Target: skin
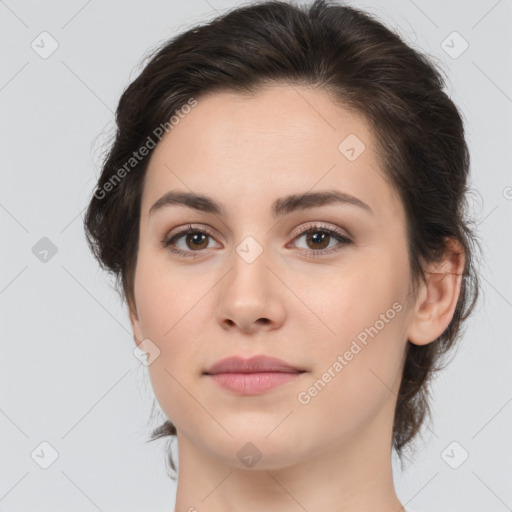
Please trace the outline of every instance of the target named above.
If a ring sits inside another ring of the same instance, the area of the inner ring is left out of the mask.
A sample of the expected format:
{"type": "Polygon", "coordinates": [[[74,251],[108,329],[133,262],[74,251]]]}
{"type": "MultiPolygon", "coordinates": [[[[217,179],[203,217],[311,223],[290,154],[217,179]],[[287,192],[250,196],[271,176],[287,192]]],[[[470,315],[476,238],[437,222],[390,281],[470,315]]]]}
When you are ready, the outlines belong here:
{"type": "Polygon", "coordinates": [[[147,338],[159,348],[161,354],[147,367],[155,395],[163,411],[178,428],[179,472],[175,511],[234,512],[324,510],[343,512],[397,512],[403,509],[393,486],[391,459],[392,423],[407,341],[420,345],[430,343],[444,331],[453,315],[459,294],[464,257],[458,244],[450,242],[444,261],[429,267],[429,279],[414,299],[411,294],[404,211],[400,200],[382,171],[366,120],[335,104],[324,91],[281,85],[262,89],[252,98],[221,91],[198,99],[198,104],[162,139],[151,156],[142,197],[139,250],[135,274],[134,301],[130,301],[130,319],[136,344],[147,338]],[[252,356],[260,353],[276,357],[307,371],[291,382],[256,396],[237,395],[219,387],[202,372],[216,361],[232,355],[252,356]],[[335,189],[359,198],[371,207],[373,214],[349,204],[330,204],[291,213],[276,221],[270,209],[274,200],[292,194],[335,189]],[[311,387],[349,349],[359,333],[371,326],[397,303],[402,307],[354,357],[306,404],[300,403],[297,395],[311,387]],[[182,205],[167,206],[149,215],[149,208],[170,189],[208,195],[224,205],[226,217],[198,211],[182,205]],[[173,244],[196,257],[178,256],[162,245],[163,240],[191,222],[214,232],[202,243],[183,236],[173,244]],[[323,228],[339,228],[353,243],[342,246],[332,235],[325,245],[298,233],[297,228],[313,226],[320,222],[323,228]],[[337,147],[351,133],[365,143],[365,150],[352,162],[337,147]],[[250,235],[262,248],[262,253],[250,264],[235,249],[250,235]],[[250,441],[263,456],[253,467],[246,466],[236,455],[250,441]],[[323,249],[330,253],[311,256],[323,249]]]}

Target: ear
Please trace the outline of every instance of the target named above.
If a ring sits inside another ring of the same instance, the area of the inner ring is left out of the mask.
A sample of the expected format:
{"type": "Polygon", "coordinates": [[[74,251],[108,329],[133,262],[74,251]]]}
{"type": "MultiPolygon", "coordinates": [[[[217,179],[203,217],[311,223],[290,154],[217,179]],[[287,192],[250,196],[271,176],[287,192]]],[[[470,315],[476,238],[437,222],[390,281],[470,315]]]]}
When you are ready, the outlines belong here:
{"type": "Polygon", "coordinates": [[[437,339],[446,329],[453,317],[459,297],[465,263],[465,256],[461,243],[453,238],[445,238],[445,251],[440,262],[430,264],[426,269],[426,283],[422,283],[408,329],[408,338],[410,342],[419,345],[425,345],[437,339]]]}
{"type": "Polygon", "coordinates": [[[129,313],[130,322],[132,327],[133,338],[136,346],[140,344],[144,338],[142,331],[141,323],[138,317],[138,313],[136,307],[135,300],[130,298],[127,302],[128,303],[129,313]]]}

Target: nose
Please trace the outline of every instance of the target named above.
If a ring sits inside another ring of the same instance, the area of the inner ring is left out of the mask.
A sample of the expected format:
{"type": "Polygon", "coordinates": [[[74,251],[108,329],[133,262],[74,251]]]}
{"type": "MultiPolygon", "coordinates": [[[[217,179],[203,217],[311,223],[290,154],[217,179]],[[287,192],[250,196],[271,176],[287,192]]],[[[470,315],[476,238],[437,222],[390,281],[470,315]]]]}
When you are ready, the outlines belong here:
{"type": "Polygon", "coordinates": [[[249,263],[234,250],[233,256],[230,260],[231,268],[219,285],[219,293],[216,311],[216,320],[225,331],[238,330],[248,334],[277,329],[283,324],[285,317],[284,301],[286,294],[286,287],[276,275],[277,271],[268,265],[269,261],[265,256],[265,250],[256,260],[249,263]]]}

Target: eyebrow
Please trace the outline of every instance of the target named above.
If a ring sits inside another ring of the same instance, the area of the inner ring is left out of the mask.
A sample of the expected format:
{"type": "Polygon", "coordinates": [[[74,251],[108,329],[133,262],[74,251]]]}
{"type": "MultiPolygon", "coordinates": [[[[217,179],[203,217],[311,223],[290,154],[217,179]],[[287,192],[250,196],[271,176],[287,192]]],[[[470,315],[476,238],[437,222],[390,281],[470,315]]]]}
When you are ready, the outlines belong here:
{"type": "MultiPolygon", "coordinates": [[[[335,190],[330,190],[319,192],[311,192],[291,195],[277,199],[272,206],[272,212],[274,217],[282,217],[296,211],[304,210],[323,206],[331,204],[340,204],[356,206],[372,214],[374,213],[369,205],[361,200],[351,195],[335,190]]],[[[194,193],[177,191],[169,191],[161,197],[153,204],[149,210],[149,215],[168,206],[177,205],[182,205],[203,212],[225,217],[226,213],[221,203],[208,196],[194,193]]]]}

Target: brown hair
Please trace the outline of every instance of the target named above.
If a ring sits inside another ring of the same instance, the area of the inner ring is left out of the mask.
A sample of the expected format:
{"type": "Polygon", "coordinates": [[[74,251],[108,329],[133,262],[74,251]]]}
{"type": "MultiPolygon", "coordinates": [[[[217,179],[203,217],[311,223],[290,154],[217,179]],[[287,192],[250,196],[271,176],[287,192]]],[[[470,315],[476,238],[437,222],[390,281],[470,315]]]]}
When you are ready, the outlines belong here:
{"type": "MultiPolygon", "coordinates": [[[[447,236],[460,241],[466,257],[460,294],[452,320],[439,338],[423,347],[408,342],[405,364],[394,417],[393,444],[401,460],[404,448],[418,432],[426,416],[430,415],[428,383],[433,373],[441,369],[441,359],[460,336],[462,323],[470,314],[477,300],[479,287],[472,254],[476,238],[469,226],[466,201],[469,160],[462,119],[458,109],[443,90],[445,83],[435,65],[369,14],[348,6],[333,5],[327,0],[317,0],[309,6],[295,6],[282,1],[265,1],[235,8],[206,24],[196,26],[166,42],[146,57],[148,61],[141,73],[122,93],[116,112],[117,133],[103,164],[102,172],[84,220],[88,243],[101,266],[114,274],[130,307],[133,301],[133,283],[137,257],[141,197],[145,173],[151,152],[127,170],[126,165],[135,150],[140,147],[187,102],[204,94],[222,90],[245,94],[256,93],[260,87],[278,83],[304,85],[328,92],[340,104],[364,116],[370,126],[378,147],[382,166],[400,197],[406,210],[409,262],[415,294],[420,280],[425,278],[423,263],[439,261],[445,249],[447,236]]],[[[153,431],[151,440],[177,434],[174,425],[168,421],[153,431]]],[[[168,462],[176,470],[170,452],[168,462]]]]}

